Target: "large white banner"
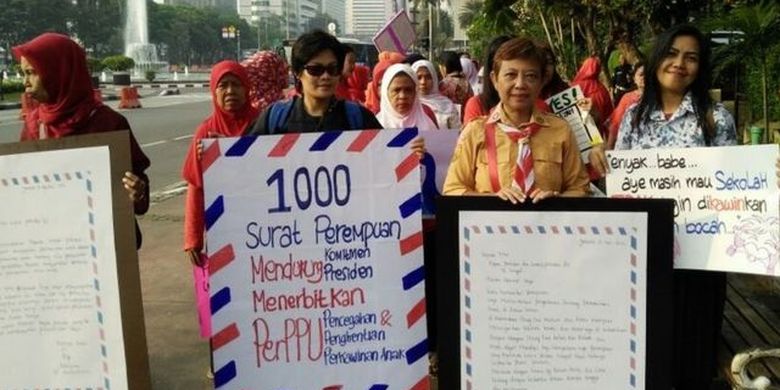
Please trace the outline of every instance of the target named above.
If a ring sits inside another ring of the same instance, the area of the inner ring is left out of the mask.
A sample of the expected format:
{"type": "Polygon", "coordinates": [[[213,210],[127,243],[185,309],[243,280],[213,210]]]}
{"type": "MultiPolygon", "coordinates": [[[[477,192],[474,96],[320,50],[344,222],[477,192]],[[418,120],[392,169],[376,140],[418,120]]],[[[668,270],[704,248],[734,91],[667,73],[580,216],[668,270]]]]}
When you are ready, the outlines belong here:
{"type": "Polygon", "coordinates": [[[215,387],[222,389],[427,389],[427,352],[422,241],[419,158],[409,150],[409,142],[418,135],[416,128],[401,131],[375,130],[205,140],[202,163],[204,172],[215,375],[215,387]]]}
{"type": "Polygon", "coordinates": [[[75,149],[6,155],[0,157],[0,344],[0,389],[63,388],[128,389],[115,252],[109,147],[103,146],[75,149]]]}
{"type": "Polygon", "coordinates": [[[607,177],[608,196],[634,198],[670,198],[675,200],[675,268],[738,272],[780,276],[778,257],[780,250],[780,223],[778,202],[780,197],[774,166],[779,151],[776,145],[624,151],[610,151],[607,158],[610,171],[607,177]]]}
{"type": "Polygon", "coordinates": [[[647,214],[642,212],[539,212],[461,211],[459,224],[461,341],[461,389],[530,390],[645,388],[647,256],[647,214]]]}

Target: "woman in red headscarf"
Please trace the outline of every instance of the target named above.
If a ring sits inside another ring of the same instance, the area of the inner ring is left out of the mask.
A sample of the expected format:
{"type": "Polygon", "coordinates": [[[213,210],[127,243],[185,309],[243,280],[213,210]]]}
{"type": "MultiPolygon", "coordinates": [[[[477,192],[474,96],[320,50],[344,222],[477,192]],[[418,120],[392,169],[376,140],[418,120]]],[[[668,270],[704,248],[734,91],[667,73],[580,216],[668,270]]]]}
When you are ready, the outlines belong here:
{"type": "Polygon", "coordinates": [[[592,100],[592,105],[596,115],[595,120],[602,134],[603,139],[607,139],[606,129],[601,124],[609,118],[613,110],[613,105],[610,94],[606,87],[599,81],[599,74],[601,70],[600,60],[596,57],[589,57],[583,63],[577,74],[572,82],[572,86],[580,86],[583,94],[592,100]]]}
{"type": "Polygon", "coordinates": [[[182,176],[188,183],[185,211],[184,230],[184,249],[189,260],[195,267],[195,286],[202,337],[207,338],[211,336],[210,328],[207,283],[208,277],[206,265],[201,254],[204,244],[204,201],[202,172],[200,162],[200,143],[203,138],[228,137],[240,136],[245,128],[257,117],[258,112],[253,106],[250,99],[250,82],[244,67],[233,61],[223,61],[213,67],[210,80],[210,86],[212,97],[213,113],[200,124],[195,133],[183,166],[182,176]]]}
{"type": "Polygon", "coordinates": [[[195,133],[188,153],[185,158],[182,175],[189,185],[185,213],[185,242],[184,249],[193,264],[202,265],[199,254],[203,247],[203,182],[198,149],[202,138],[231,137],[240,136],[245,128],[258,116],[258,112],[252,105],[250,101],[250,83],[245,69],[235,61],[222,61],[213,67],[210,80],[210,86],[212,97],[213,113],[200,124],[195,133]]]}
{"type": "Polygon", "coordinates": [[[370,70],[366,65],[357,64],[353,70],[351,75],[347,78],[347,83],[350,99],[362,104],[366,101],[365,91],[368,86],[370,70]]]}
{"type": "MultiPolygon", "coordinates": [[[[22,141],[61,137],[119,130],[130,130],[130,149],[132,161],[132,171],[126,172],[123,178],[123,183],[133,203],[135,215],[145,214],[149,206],[149,196],[148,178],[144,172],[151,163],[140,148],[132,133],[128,121],[121,115],[103,104],[95,98],[87,65],[85,51],[75,42],[65,35],[53,33],[45,33],[26,43],[12,48],[14,55],[19,59],[24,77],[25,92],[40,104],[25,116],[20,137],[22,141]]],[[[138,248],[141,244],[141,234],[136,223],[136,242],[138,248]]]]}

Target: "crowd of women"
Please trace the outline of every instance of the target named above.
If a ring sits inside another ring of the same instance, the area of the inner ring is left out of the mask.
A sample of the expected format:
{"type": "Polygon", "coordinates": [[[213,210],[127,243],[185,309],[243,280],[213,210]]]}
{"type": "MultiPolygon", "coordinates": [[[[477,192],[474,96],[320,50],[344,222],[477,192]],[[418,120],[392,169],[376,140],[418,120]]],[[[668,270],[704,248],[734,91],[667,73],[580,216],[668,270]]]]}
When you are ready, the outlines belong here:
{"type": "MultiPolygon", "coordinates": [[[[203,180],[200,165],[200,141],[204,138],[341,130],[417,127],[421,130],[461,130],[444,184],[444,195],[496,196],[511,202],[538,201],[555,196],[582,197],[590,195],[590,181],[607,173],[603,147],[594,149],[589,164],[582,163],[573,132],[566,121],[551,113],[544,100],[570,87],[556,71],[555,56],[550,48],[526,37],[496,37],[488,48],[481,72],[472,59],[456,54],[447,55],[441,68],[422,56],[383,52],[373,70],[354,63],[354,52],[327,33],[316,31],[301,35],[293,46],[290,64],[273,52],[260,52],[244,62],[223,61],[213,66],[210,82],[214,112],[199,125],[184,163],[183,176],[189,185],[186,201],[184,250],[194,267],[204,268],[203,180]],[[289,70],[295,75],[295,84],[284,100],[289,70]]],[[[737,144],[735,123],[728,111],[708,97],[710,56],[707,39],[696,29],[683,24],[660,35],[646,61],[636,63],[632,72],[637,90],[624,95],[614,110],[610,94],[598,79],[602,67],[596,57],[587,58],[571,84],[579,86],[587,98],[579,103],[588,111],[607,140],[606,149],[681,148],[737,144]]],[[[26,92],[41,104],[25,118],[20,140],[55,138],[101,131],[131,129],[126,119],[97,100],[91,88],[84,50],[66,36],[48,33],[13,49],[23,69],[26,92]]],[[[677,389],[704,389],[713,376],[725,293],[724,273],[695,271],[675,271],[675,381],[677,389]]],[[[137,214],[144,214],[149,206],[148,177],[143,173],[151,164],[131,134],[132,169],[122,180],[137,214]]],[[[421,137],[411,147],[422,156],[425,145],[421,137]]],[[[208,308],[200,308],[201,315],[208,316],[208,308]]]]}

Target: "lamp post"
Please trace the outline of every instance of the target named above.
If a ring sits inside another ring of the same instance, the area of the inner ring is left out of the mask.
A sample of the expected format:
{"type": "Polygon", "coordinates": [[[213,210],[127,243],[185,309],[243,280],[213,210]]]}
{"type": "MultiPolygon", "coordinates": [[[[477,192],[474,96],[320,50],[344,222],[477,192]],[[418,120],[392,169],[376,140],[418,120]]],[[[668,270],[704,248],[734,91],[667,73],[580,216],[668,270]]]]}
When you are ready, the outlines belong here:
{"type": "Polygon", "coordinates": [[[222,38],[227,39],[236,39],[237,47],[237,53],[236,55],[237,61],[240,61],[241,52],[240,39],[240,30],[234,26],[230,25],[222,28],[222,38]]]}

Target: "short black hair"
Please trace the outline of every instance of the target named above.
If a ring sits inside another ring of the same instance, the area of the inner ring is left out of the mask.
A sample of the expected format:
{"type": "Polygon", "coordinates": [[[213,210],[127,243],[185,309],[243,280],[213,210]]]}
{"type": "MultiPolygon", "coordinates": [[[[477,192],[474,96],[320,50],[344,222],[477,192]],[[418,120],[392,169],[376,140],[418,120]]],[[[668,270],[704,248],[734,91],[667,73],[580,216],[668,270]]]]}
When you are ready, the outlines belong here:
{"type": "Polygon", "coordinates": [[[346,51],[345,46],[341,43],[333,36],[321,30],[315,30],[300,36],[292,46],[291,65],[294,74],[298,75],[304,70],[304,66],[314,57],[327,50],[332,51],[336,58],[338,65],[338,69],[342,69],[344,64],[346,51]]]}
{"type": "Polygon", "coordinates": [[[512,39],[512,37],[507,35],[503,35],[495,38],[489,44],[485,59],[485,64],[483,68],[483,88],[479,98],[485,110],[491,110],[501,100],[489,74],[493,68],[494,60],[494,56],[502,44],[512,39]]]}
{"type": "Polygon", "coordinates": [[[447,74],[458,72],[463,72],[462,66],[460,60],[460,55],[455,52],[446,52],[444,58],[444,63],[447,74]]]}
{"type": "Polygon", "coordinates": [[[420,60],[424,60],[428,59],[423,55],[415,52],[410,54],[404,59],[403,63],[405,63],[411,65],[420,60]]]}
{"type": "Polygon", "coordinates": [[[715,129],[710,125],[707,119],[707,114],[713,105],[712,100],[708,92],[711,84],[711,70],[710,65],[711,51],[708,38],[695,26],[688,24],[683,24],[672,27],[657,37],[653,48],[645,66],[645,87],[642,96],[635,109],[632,125],[632,129],[638,129],[641,123],[650,123],[650,112],[663,107],[662,96],[662,89],[656,73],[668,55],[676,38],[683,36],[695,38],[699,46],[698,72],[687,92],[691,93],[692,100],[699,127],[703,130],[705,143],[708,147],[714,136],[715,129]]]}

